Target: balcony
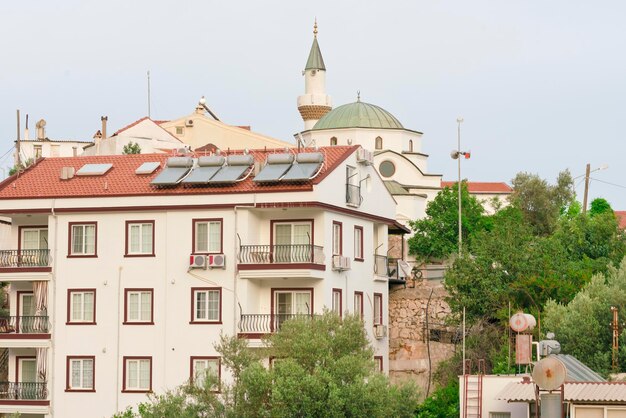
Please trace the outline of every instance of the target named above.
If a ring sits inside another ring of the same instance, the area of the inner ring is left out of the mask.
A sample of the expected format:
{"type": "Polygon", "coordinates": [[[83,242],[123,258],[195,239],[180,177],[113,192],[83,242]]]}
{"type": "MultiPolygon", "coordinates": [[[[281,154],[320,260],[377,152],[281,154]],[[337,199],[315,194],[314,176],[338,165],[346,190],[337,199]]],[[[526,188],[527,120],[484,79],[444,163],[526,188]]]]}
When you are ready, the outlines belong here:
{"type": "Polygon", "coordinates": [[[25,281],[40,280],[49,280],[49,274],[52,270],[51,266],[50,251],[47,249],[22,249],[20,250],[0,250],[0,280],[4,281],[27,280],[25,281]]]}
{"type": "Polygon", "coordinates": [[[242,314],[238,326],[238,333],[239,337],[250,338],[260,338],[265,335],[275,332],[280,329],[281,324],[288,320],[295,318],[313,318],[315,315],[305,314],[242,314]]]}
{"type": "Polygon", "coordinates": [[[386,280],[393,284],[402,284],[406,283],[406,279],[411,277],[411,272],[406,270],[411,270],[409,266],[405,261],[381,255],[374,255],[374,269],[375,279],[381,278],[377,280],[386,280]],[[404,267],[399,265],[399,263],[403,263],[404,267]]]}
{"type": "Polygon", "coordinates": [[[240,245],[238,257],[238,269],[242,278],[254,278],[258,279],[282,277],[293,278],[301,277],[319,279],[323,278],[322,272],[326,270],[325,259],[323,247],[309,244],[292,244],[290,245],[240,245]]]}
{"type": "Polygon", "coordinates": [[[14,413],[27,414],[48,414],[50,402],[48,398],[47,382],[0,382],[0,413],[10,414],[14,413]]]}
{"type": "Polygon", "coordinates": [[[346,184],[346,205],[354,207],[359,207],[362,201],[362,198],[360,194],[360,188],[358,185],[346,184]]]}
{"type": "Polygon", "coordinates": [[[0,347],[47,347],[51,338],[49,316],[8,316],[6,317],[0,317],[0,347]]]}

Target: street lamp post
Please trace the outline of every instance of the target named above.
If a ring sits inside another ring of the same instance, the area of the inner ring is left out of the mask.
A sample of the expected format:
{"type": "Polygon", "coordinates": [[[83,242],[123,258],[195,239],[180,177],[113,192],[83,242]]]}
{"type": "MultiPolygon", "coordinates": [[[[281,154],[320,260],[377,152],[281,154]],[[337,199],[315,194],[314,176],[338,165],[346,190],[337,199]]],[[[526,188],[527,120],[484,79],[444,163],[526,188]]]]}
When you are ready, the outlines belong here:
{"type": "Polygon", "coordinates": [[[458,181],[457,185],[458,191],[458,254],[460,258],[462,251],[462,204],[461,181],[461,165],[460,156],[464,156],[466,159],[470,159],[470,152],[465,151],[461,151],[461,123],[465,120],[461,117],[457,117],[457,149],[451,152],[451,158],[458,160],[458,181]]]}
{"type": "Polygon", "coordinates": [[[608,164],[604,164],[597,168],[593,170],[590,169],[590,165],[589,162],[586,166],[585,179],[585,184],[583,200],[583,214],[585,214],[587,210],[588,194],[589,186],[590,174],[593,172],[606,169],[608,168],[608,164]]]}

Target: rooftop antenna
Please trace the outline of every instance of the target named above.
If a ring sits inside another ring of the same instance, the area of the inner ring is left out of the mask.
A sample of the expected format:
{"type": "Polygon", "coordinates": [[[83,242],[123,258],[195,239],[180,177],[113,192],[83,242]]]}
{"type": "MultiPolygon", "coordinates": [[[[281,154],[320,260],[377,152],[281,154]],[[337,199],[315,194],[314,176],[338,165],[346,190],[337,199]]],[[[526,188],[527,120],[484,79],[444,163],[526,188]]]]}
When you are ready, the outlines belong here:
{"type": "Polygon", "coordinates": [[[148,114],[148,118],[151,118],[151,101],[150,76],[150,72],[148,69],[147,74],[147,96],[148,114]]]}
{"type": "Polygon", "coordinates": [[[20,145],[20,111],[21,110],[17,109],[17,130],[16,151],[16,156],[17,154],[16,162],[16,166],[19,168],[21,166],[20,145]]]}

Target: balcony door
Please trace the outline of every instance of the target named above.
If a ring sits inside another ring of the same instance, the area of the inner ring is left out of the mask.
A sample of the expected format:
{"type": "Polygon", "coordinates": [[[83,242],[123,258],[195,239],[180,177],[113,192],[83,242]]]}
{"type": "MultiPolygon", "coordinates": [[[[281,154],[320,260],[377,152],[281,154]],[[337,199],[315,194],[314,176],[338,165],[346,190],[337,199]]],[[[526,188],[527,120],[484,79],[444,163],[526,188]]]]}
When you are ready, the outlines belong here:
{"type": "Polygon", "coordinates": [[[274,330],[277,330],[283,322],[297,315],[310,315],[312,303],[311,291],[307,290],[299,291],[294,290],[290,291],[275,291],[275,309],[274,330]]]}
{"type": "Polygon", "coordinates": [[[284,223],[275,223],[274,230],[274,261],[277,263],[304,263],[311,262],[312,258],[311,238],[312,234],[312,227],[311,222],[298,222],[284,223]]]}
{"type": "Polygon", "coordinates": [[[30,357],[28,358],[18,358],[17,373],[17,385],[15,389],[16,395],[18,399],[37,399],[37,366],[35,358],[30,357]]]}
{"type": "Polygon", "coordinates": [[[48,263],[48,256],[47,251],[42,250],[48,250],[48,228],[23,228],[20,239],[21,245],[20,264],[27,266],[46,266],[48,263]]]}
{"type": "Polygon", "coordinates": [[[35,309],[35,303],[34,294],[31,292],[18,292],[18,300],[17,319],[16,324],[20,333],[28,333],[33,332],[35,309]]]}

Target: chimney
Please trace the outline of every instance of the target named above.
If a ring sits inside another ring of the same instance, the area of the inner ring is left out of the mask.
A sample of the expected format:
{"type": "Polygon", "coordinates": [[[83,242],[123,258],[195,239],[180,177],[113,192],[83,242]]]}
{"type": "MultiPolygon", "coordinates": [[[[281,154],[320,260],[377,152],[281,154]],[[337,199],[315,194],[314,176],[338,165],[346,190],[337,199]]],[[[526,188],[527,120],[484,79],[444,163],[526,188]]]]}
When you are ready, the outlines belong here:
{"type": "Polygon", "coordinates": [[[106,132],[107,126],[108,116],[103,116],[101,117],[102,127],[101,131],[102,135],[102,138],[105,139],[107,138],[107,130],[106,132]]]}
{"type": "Polygon", "coordinates": [[[45,130],[46,122],[43,118],[36,123],[37,135],[37,140],[45,140],[45,130]]]}

